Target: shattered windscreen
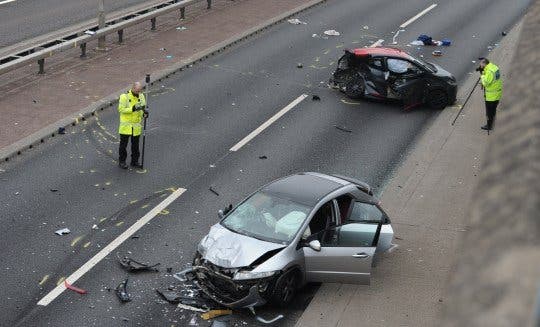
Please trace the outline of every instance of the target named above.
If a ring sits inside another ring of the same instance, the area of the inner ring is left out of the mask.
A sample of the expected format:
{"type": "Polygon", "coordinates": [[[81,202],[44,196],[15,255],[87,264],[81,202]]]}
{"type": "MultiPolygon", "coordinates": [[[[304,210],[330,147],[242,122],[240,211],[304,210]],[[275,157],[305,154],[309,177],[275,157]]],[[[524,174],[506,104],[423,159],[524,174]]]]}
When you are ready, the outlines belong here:
{"type": "Polygon", "coordinates": [[[286,244],[290,242],[295,235],[310,212],[310,208],[306,206],[262,192],[255,194],[244,202],[228,215],[221,223],[225,227],[234,232],[266,241],[277,243],[286,244]]]}

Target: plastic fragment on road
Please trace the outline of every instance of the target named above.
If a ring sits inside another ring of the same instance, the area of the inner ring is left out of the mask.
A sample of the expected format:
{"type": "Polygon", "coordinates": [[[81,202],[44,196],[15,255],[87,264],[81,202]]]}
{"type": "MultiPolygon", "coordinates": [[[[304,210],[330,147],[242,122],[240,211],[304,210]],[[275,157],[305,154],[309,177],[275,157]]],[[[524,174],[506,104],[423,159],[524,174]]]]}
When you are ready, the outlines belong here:
{"type": "Polygon", "coordinates": [[[219,316],[228,315],[232,314],[232,310],[226,309],[217,309],[215,310],[211,310],[202,314],[201,313],[201,318],[205,320],[213,319],[214,318],[219,316]]]}
{"type": "Polygon", "coordinates": [[[128,257],[119,258],[117,254],[117,257],[121,266],[129,272],[139,272],[146,271],[155,272],[159,272],[159,268],[155,268],[160,265],[160,263],[154,264],[155,265],[145,264],[128,257]]]}
{"type": "Polygon", "coordinates": [[[176,27],[176,30],[180,30],[181,31],[186,30],[188,29],[184,26],[183,26],[176,27]]]}
{"type": "Polygon", "coordinates": [[[424,42],[419,40],[415,40],[411,42],[410,45],[414,45],[416,46],[420,45],[424,45],[424,42]]]}
{"type": "Polygon", "coordinates": [[[320,101],[321,100],[319,96],[317,95],[313,95],[312,97],[312,101],[320,101]]]}
{"type": "Polygon", "coordinates": [[[352,133],[352,130],[346,128],[341,126],[335,125],[334,126],[335,128],[344,132],[351,133],[352,133]]]}
{"type": "Polygon", "coordinates": [[[303,64],[302,63],[298,63],[297,66],[297,68],[303,68],[303,64]]]}
{"type": "Polygon", "coordinates": [[[298,20],[300,19],[294,18],[296,19],[291,19],[287,20],[290,24],[299,25],[305,25],[308,23],[298,20]]]}
{"type": "Polygon", "coordinates": [[[204,312],[202,313],[209,311],[204,309],[203,309],[181,303],[180,302],[177,306],[178,308],[192,311],[199,312],[204,312]]]}
{"type": "Polygon", "coordinates": [[[217,196],[219,196],[219,193],[211,186],[210,185],[209,189],[211,192],[217,196]]]}
{"type": "Polygon", "coordinates": [[[166,59],[171,59],[174,57],[172,55],[168,55],[167,54],[166,59]]]}
{"type": "Polygon", "coordinates": [[[209,327],[227,327],[227,323],[223,321],[219,320],[215,320],[211,323],[213,324],[209,327]]]}
{"type": "Polygon", "coordinates": [[[58,189],[50,189],[50,191],[54,193],[54,192],[58,192],[58,189]]]}
{"type": "Polygon", "coordinates": [[[60,229],[56,231],[55,230],[55,234],[62,236],[63,235],[69,234],[71,231],[70,232],[69,228],[62,228],[64,229],[60,229]]]}
{"type": "Polygon", "coordinates": [[[87,294],[87,291],[83,289],[76,287],[68,283],[67,280],[64,280],[64,284],[66,288],[75,292],[79,294],[87,294]]]}
{"type": "Polygon", "coordinates": [[[63,127],[59,127],[58,130],[58,134],[62,134],[62,135],[66,133],[65,128],[63,127]]]}
{"type": "Polygon", "coordinates": [[[97,32],[89,30],[88,30],[87,29],[84,33],[88,35],[93,35],[97,32]]]}
{"type": "Polygon", "coordinates": [[[438,50],[436,50],[432,52],[432,55],[435,56],[441,56],[443,55],[442,51],[438,50]]]}
{"type": "Polygon", "coordinates": [[[272,319],[270,319],[268,320],[263,318],[256,314],[254,307],[249,307],[250,312],[255,316],[256,320],[262,323],[267,324],[271,324],[283,318],[285,317],[281,314],[278,315],[272,319]]]}
{"type": "Polygon", "coordinates": [[[261,155],[263,156],[259,156],[259,159],[263,160],[267,159],[267,156],[265,155],[261,155]]]}
{"type": "Polygon", "coordinates": [[[115,292],[120,301],[124,303],[126,302],[130,302],[131,301],[131,297],[129,293],[127,292],[127,288],[128,278],[127,278],[124,280],[116,287],[115,292]]]}
{"type": "Polygon", "coordinates": [[[370,27],[366,25],[364,26],[363,27],[364,30],[368,30],[369,28],[370,27]]]}
{"type": "Polygon", "coordinates": [[[340,36],[341,34],[337,31],[333,29],[332,30],[328,30],[324,31],[324,34],[330,36],[340,36]]]}

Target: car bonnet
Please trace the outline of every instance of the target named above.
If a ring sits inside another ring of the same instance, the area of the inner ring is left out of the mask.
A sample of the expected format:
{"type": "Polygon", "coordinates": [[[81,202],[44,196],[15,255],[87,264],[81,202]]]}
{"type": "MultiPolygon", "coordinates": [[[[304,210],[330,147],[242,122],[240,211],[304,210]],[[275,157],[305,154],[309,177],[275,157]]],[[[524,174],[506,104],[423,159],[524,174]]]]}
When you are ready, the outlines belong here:
{"type": "Polygon", "coordinates": [[[202,239],[199,245],[198,249],[204,259],[218,266],[225,268],[237,268],[249,266],[257,259],[269,251],[286,247],[285,245],[260,240],[247,236],[232,232],[219,224],[212,226],[207,236],[202,239]]]}

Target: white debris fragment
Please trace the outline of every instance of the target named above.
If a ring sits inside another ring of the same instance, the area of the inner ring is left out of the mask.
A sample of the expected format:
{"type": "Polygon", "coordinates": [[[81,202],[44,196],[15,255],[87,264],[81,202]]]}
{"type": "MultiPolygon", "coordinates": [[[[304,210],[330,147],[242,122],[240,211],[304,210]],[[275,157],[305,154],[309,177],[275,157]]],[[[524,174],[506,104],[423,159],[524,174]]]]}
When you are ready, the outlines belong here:
{"type": "Polygon", "coordinates": [[[364,26],[363,27],[364,30],[368,30],[369,28],[370,27],[366,25],[364,26]]]}
{"type": "Polygon", "coordinates": [[[60,229],[56,231],[55,230],[55,234],[59,235],[62,236],[60,235],[65,235],[70,233],[70,230],[67,228],[62,228],[64,229],[60,229]]]}
{"type": "Polygon", "coordinates": [[[84,33],[88,35],[93,35],[97,32],[89,30],[88,30],[87,29],[84,33]]]}
{"type": "Polygon", "coordinates": [[[325,36],[326,35],[333,36],[340,36],[340,33],[338,31],[331,29],[333,30],[328,30],[324,31],[325,36]]]}
{"type": "Polygon", "coordinates": [[[300,24],[306,25],[307,23],[295,18],[296,19],[290,19],[287,21],[291,24],[298,25],[302,25],[300,24]]]}
{"type": "Polygon", "coordinates": [[[186,30],[188,29],[184,26],[183,26],[176,27],[176,30],[180,30],[181,31],[186,30]]]}

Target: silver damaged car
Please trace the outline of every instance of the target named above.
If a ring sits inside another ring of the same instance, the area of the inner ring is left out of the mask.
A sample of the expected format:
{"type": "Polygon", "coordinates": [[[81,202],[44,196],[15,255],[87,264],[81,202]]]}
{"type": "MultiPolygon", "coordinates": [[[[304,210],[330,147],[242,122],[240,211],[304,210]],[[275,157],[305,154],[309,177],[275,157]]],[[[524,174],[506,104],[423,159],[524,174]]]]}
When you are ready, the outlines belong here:
{"type": "Polygon", "coordinates": [[[225,306],[233,308],[247,308],[262,305],[268,302],[284,307],[290,303],[298,289],[308,282],[336,282],[362,284],[369,284],[374,255],[392,248],[393,231],[388,217],[380,206],[380,202],[374,198],[368,185],[352,178],[314,173],[299,173],[271,182],[254,193],[234,208],[230,207],[225,212],[220,211],[221,219],[200,242],[189,275],[209,297],[225,306]]]}

